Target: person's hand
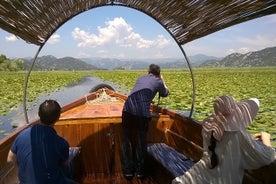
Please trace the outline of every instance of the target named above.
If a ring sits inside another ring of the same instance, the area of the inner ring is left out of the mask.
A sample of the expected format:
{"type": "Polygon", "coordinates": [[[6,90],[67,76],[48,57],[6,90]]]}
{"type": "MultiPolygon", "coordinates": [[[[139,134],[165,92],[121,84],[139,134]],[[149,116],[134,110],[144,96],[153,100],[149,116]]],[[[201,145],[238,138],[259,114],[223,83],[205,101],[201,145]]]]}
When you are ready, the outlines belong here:
{"type": "Polygon", "coordinates": [[[271,144],[270,139],[271,135],[269,133],[261,131],[263,132],[255,134],[254,135],[255,139],[258,140],[262,141],[264,145],[272,147],[271,146],[271,144]]]}

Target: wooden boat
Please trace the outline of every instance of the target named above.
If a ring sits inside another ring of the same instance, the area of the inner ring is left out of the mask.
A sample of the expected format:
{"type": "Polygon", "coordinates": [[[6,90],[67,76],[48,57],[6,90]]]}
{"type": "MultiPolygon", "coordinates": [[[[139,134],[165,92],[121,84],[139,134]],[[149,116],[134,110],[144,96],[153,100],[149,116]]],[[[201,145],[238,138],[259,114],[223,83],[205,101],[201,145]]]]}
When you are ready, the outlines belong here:
{"type": "MultiPolygon", "coordinates": [[[[129,183],[123,177],[121,171],[120,156],[121,144],[122,140],[121,135],[121,114],[124,101],[127,97],[107,88],[102,88],[62,107],[62,113],[60,119],[55,126],[57,133],[66,139],[69,143],[71,147],[80,147],[80,153],[73,159],[74,167],[74,178],[81,183],[129,183]]],[[[148,138],[149,150],[151,147],[155,151],[169,150],[170,154],[174,154],[180,153],[189,158],[189,162],[196,162],[202,157],[202,150],[201,123],[181,115],[173,111],[152,105],[151,108],[152,118],[149,128],[148,138]],[[154,148],[149,146],[155,146],[154,148]]],[[[16,169],[14,165],[5,165],[6,156],[10,147],[18,133],[24,129],[38,122],[35,121],[30,124],[24,126],[18,129],[10,135],[1,140],[0,145],[1,157],[1,183],[16,183],[17,179],[16,174],[16,169]]],[[[169,183],[175,176],[173,172],[156,157],[153,154],[148,157],[149,168],[151,168],[149,177],[142,180],[134,180],[133,183],[169,183]]],[[[275,180],[276,161],[272,164],[264,167],[255,171],[248,171],[243,183],[260,183],[258,182],[270,183],[275,180]]]]}
{"type": "MultiPolygon", "coordinates": [[[[161,183],[169,183],[175,176],[175,172],[168,167],[171,164],[163,164],[153,152],[161,153],[165,150],[175,156],[172,158],[180,158],[176,161],[170,163],[180,164],[181,157],[185,160],[184,166],[188,167],[199,160],[202,155],[201,123],[190,117],[186,117],[171,110],[157,106],[151,105],[152,118],[148,134],[149,153],[148,162],[150,170],[150,175],[142,180],[135,179],[131,182],[124,179],[121,172],[120,154],[121,136],[121,111],[126,96],[118,93],[108,88],[102,88],[62,107],[62,115],[55,127],[58,133],[68,141],[71,147],[80,147],[80,152],[74,159],[74,179],[82,184],[97,183],[146,183],[150,184],[161,183]]],[[[45,1],[29,0],[11,1],[0,1],[0,27],[30,43],[40,46],[33,62],[48,39],[60,26],[74,16],[84,11],[102,6],[122,6],[135,9],[145,13],[153,18],[167,30],[179,46],[191,72],[193,91],[191,110],[192,113],[195,96],[195,87],[192,70],[187,57],[181,45],[224,28],[259,17],[276,13],[276,4],[275,0],[261,1],[229,1],[225,2],[219,1],[202,1],[168,0],[164,1],[122,0],[73,1],[69,0],[59,1],[49,0],[45,1]]],[[[17,129],[12,133],[0,141],[0,184],[7,184],[18,183],[16,172],[16,166],[6,164],[6,158],[9,150],[16,136],[24,129],[35,124],[38,120],[29,122],[26,111],[25,114],[27,124],[17,129]]],[[[259,169],[246,172],[243,183],[275,183],[276,161],[271,164],[259,169]]],[[[25,81],[24,101],[26,104],[26,93],[31,66],[25,81]]]]}

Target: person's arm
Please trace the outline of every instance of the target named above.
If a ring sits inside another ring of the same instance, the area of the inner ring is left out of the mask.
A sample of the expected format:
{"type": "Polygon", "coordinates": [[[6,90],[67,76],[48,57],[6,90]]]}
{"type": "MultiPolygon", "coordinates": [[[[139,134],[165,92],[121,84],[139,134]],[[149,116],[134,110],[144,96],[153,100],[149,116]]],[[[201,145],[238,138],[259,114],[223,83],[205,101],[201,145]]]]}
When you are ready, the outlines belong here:
{"type": "Polygon", "coordinates": [[[160,91],[159,92],[160,96],[163,97],[167,97],[169,95],[169,91],[163,78],[161,74],[160,76],[159,76],[162,81],[162,82],[164,86],[162,90],[160,91]]]}
{"type": "Polygon", "coordinates": [[[240,137],[240,147],[242,152],[243,157],[244,167],[246,169],[256,169],[262,166],[267,165],[274,161],[275,159],[275,153],[274,149],[270,146],[270,136],[269,134],[264,132],[259,134],[262,138],[262,143],[261,141],[256,141],[256,136],[258,140],[258,134],[255,135],[257,136],[251,135],[248,131],[244,131],[241,133],[244,135],[240,137]]]}
{"type": "Polygon", "coordinates": [[[7,161],[7,163],[15,163],[16,161],[16,154],[15,154],[10,150],[8,154],[7,161]]]}
{"type": "Polygon", "coordinates": [[[161,80],[162,80],[165,87],[166,88],[168,89],[162,75],[160,75],[161,80]]]}
{"type": "Polygon", "coordinates": [[[267,146],[271,147],[270,137],[271,137],[269,133],[265,132],[261,132],[261,133],[254,134],[255,139],[261,141],[262,141],[263,144],[267,146]]]}

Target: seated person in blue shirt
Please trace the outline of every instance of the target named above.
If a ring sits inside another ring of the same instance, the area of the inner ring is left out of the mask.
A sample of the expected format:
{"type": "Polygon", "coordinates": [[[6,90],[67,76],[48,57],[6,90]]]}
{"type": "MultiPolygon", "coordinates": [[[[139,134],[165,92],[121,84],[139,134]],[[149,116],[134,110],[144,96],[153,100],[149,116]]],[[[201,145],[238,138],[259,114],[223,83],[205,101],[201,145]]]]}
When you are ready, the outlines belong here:
{"type": "Polygon", "coordinates": [[[67,165],[69,156],[69,145],[67,141],[63,138],[58,135],[53,127],[55,123],[59,120],[61,109],[60,105],[54,100],[46,100],[40,105],[38,114],[41,122],[24,130],[17,136],[9,152],[7,160],[8,163],[17,163],[18,167],[18,176],[20,184],[66,184],[77,183],[70,179],[65,176],[64,170],[67,165]]]}
{"type": "Polygon", "coordinates": [[[133,178],[135,171],[138,178],[143,178],[145,175],[145,159],[147,152],[147,136],[148,124],[151,119],[150,109],[150,105],[155,96],[158,92],[161,97],[165,97],[168,96],[169,92],[168,88],[166,86],[162,76],[160,73],[160,67],[152,63],[149,67],[147,75],[140,76],[137,80],[136,83],[126,101],[123,108],[122,117],[122,129],[123,133],[122,152],[122,167],[123,173],[125,178],[129,180],[133,178]]]}

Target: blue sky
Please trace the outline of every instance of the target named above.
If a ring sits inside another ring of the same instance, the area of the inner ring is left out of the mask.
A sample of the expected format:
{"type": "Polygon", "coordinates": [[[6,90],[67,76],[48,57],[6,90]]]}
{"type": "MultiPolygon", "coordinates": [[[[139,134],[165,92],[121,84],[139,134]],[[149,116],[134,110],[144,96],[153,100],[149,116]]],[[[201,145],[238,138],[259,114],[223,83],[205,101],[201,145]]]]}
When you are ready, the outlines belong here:
{"type": "MultiPolygon", "coordinates": [[[[77,57],[75,58],[92,57],[125,58],[135,58],[139,59],[148,58],[171,58],[182,57],[181,52],[177,45],[164,28],[147,15],[132,9],[123,7],[101,7],[81,13],[60,27],[52,36],[42,50],[39,56],[46,55],[52,55],[59,58],[67,56],[77,57]]],[[[245,53],[262,49],[276,46],[276,14],[246,22],[220,31],[188,43],[183,46],[188,56],[199,54],[204,54],[210,56],[223,57],[234,52],[245,53]]],[[[5,54],[8,58],[27,57],[33,57],[38,49],[38,46],[30,44],[1,29],[0,32],[0,54],[5,54]]]]}

